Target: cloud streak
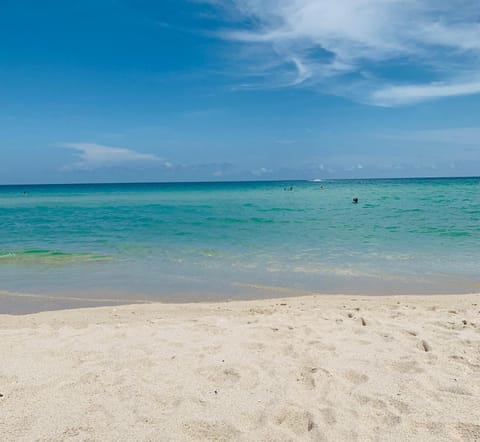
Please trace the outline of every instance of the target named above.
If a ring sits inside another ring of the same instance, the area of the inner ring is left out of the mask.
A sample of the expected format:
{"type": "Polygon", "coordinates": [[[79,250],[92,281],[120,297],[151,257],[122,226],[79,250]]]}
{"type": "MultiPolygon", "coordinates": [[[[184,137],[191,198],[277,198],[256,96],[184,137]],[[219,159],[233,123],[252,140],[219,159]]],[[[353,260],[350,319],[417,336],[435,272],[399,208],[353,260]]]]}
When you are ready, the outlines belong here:
{"type": "Polygon", "coordinates": [[[273,83],[279,86],[300,86],[317,87],[323,91],[348,97],[382,106],[402,105],[440,98],[480,93],[480,77],[477,73],[480,68],[480,3],[476,0],[230,0],[230,6],[238,13],[239,24],[221,34],[222,38],[237,42],[253,50],[246,52],[257,55],[245,61],[250,71],[255,68],[266,83],[273,83]],[[421,82],[408,82],[408,78],[422,78],[421,82]]]}
{"type": "Polygon", "coordinates": [[[390,106],[414,103],[431,99],[475,94],[480,93],[480,78],[479,81],[450,83],[417,84],[409,85],[388,86],[374,91],[371,96],[373,101],[380,105],[390,106]]]}
{"type": "Polygon", "coordinates": [[[102,168],[117,167],[133,165],[147,165],[152,163],[166,167],[171,167],[171,164],[165,161],[161,158],[153,154],[141,153],[130,149],[118,147],[113,147],[92,143],[64,143],[59,146],[61,147],[74,150],[76,153],[77,161],[63,167],[63,170],[92,170],[102,168]]]}

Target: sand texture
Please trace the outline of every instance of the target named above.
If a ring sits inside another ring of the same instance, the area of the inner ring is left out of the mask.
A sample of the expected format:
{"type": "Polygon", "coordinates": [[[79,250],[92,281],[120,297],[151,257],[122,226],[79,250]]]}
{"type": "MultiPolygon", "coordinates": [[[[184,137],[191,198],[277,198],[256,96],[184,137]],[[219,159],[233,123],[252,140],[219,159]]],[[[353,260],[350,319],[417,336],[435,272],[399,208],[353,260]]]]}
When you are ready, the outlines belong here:
{"type": "Polygon", "coordinates": [[[480,441],[480,295],[458,296],[417,296],[385,297],[319,296],[210,304],[149,304],[49,312],[23,316],[0,316],[0,437],[1,441],[265,441],[480,441]]]}

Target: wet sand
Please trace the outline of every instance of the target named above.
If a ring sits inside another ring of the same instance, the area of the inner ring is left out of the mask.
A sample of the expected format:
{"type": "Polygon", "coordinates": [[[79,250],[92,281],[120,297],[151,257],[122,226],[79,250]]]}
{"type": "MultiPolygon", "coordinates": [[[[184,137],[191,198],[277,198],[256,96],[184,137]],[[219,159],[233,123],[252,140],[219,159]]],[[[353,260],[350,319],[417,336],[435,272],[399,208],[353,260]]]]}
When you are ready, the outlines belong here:
{"type": "Polygon", "coordinates": [[[183,441],[196,440],[285,441],[302,440],[355,441],[475,441],[480,439],[480,295],[404,296],[320,296],[217,303],[128,305],[46,312],[22,316],[0,315],[0,433],[2,441],[183,441]]]}

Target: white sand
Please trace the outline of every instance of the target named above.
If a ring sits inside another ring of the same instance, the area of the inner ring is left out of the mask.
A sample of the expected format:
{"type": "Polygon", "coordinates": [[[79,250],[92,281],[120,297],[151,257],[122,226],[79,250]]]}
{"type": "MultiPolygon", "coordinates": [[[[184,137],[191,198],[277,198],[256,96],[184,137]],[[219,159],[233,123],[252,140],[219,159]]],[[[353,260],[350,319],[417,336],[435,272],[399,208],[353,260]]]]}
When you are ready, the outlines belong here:
{"type": "Polygon", "coordinates": [[[480,295],[460,296],[384,297],[324,296],[209,304],[166,305],[154,304],[50,312],[24,316],[0,316],[0,441],[183,441],[196,440],[285,441],[289,440],[368,441],[480,441],[480,295]]]}

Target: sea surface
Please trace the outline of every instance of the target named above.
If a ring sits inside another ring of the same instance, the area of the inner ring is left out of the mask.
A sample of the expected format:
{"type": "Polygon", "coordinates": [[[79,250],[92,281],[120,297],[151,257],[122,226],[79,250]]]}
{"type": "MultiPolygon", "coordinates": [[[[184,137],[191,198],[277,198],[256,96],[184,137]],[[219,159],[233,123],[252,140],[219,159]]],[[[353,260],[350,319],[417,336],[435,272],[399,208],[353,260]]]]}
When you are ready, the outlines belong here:
{"type": "Polygon", "coordinates": [[[20,313],[45,309],[139,301],[193,301],[294,295],[304,293],[391,294],[404,293],[480,293],[480,178],[444,178],[440,179],[379,179],[269,182],[0,186],[0,312],[20,313]]]}

